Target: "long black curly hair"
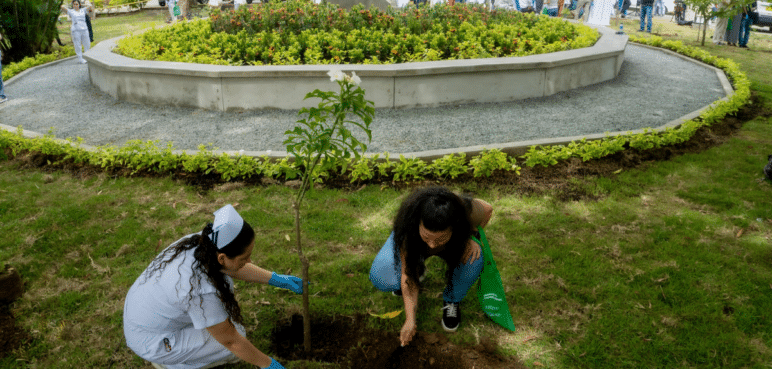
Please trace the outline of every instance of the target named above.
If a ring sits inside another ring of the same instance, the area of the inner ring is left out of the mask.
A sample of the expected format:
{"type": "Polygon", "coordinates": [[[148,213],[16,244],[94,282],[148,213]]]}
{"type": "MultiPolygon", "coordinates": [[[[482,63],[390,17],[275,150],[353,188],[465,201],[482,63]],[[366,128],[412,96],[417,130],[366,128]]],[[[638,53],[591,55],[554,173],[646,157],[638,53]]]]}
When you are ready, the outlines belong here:
{"type": "MultiPolygon", "coordinates": [[[[208,224],[201,233],[183,239],[165,250],[153,260],[145,275],[144,283],[154,274],[158,273],[156,278],[160,278],[162,272],[168,264],[184,252],[195,248],[194,255],[193,272],[190,278],[191,289],[189,293],[188,301],[192,301],[194,288],[201,286],[201,279],[204,275],[216,289],[216,295],[222,302],[231,321],[243,324],[243,320],[240,308],[230,285],[221,270],[223,266],[217,261],[218,253],[222,253],[231,259],[244,254],[249,245],[254,241],[255,235],[253,228],[244,220],[242,229],[236,238],[226,246],[218,250],[216,246],[211,240],[209,236],[212,232],[212,223],[208,224]]],[[[200,297],[201,304],[204,297],[200,297]]]]}
{"type": "Polygon", "coordinates": [[[394,224],[395,259],[399,260],[401,254],[405,254],[405,273],[408,277],[407,281],[409,285],[420,285],[418,276],[423,273],[424,264],[420,260],[430,253],[429,247],[422,239],[419,232],[419,225],[423,222],[424,227],[433,232],[438,232],[450,228],[452,232],[450,240],[445,244],[444,249],[438,256],[444,259],[448,266],[446,274],[447,284],[451,283],[453,269],[460,264],[466,245],[471,233],[471,227],[470,216],[472,199],[459,196],[444,187],[429,187],[415,190],[402,203],[397,213],[394,224]]]}

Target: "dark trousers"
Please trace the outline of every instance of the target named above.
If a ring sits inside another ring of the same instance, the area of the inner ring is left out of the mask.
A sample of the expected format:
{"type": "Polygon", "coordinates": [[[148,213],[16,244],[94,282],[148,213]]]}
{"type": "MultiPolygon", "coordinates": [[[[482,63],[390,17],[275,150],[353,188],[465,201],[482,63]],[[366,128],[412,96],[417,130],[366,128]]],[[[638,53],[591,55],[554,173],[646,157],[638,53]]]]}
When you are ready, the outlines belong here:
{"type": "Polygon", "coordinates": [[[89,35],[90,41],[91,42],[95,41],[94,40],[93,36],[93,32],[91,23],[90,18],[87,14],[85,17],[89,35]]]}

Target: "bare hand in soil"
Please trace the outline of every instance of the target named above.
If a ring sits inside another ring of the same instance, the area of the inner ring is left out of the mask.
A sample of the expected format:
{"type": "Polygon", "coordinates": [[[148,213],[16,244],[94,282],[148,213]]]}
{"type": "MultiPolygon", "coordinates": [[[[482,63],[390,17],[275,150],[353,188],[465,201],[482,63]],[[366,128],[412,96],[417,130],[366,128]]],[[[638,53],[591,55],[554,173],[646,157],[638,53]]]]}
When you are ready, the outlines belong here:
{"type": "Polygon", "coordinates": [[[413,338],[416,332],[416,327],[415,322],[406,321],[402,328],[400,335],[401,347],[408,345],[413,338]]]}

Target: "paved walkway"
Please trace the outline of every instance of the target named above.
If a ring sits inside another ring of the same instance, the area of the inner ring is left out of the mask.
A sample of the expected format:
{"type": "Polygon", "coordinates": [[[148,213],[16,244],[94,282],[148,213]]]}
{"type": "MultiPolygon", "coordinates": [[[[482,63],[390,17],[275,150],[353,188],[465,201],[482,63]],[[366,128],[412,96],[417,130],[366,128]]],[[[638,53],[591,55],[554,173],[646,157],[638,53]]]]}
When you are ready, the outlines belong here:
{"type": "MultiPolygon", "coordinates": [[[[373,136],[368,152],[412,153],[481,145],[487,145],[596,134],[659,126],[702,108],[725,96],[723,89],[715,71],[661,51],[630,44],[627,48],[620,74],[614,80],[538,99],[530,99],[509,103],[460,105],[448,107],[398,110],[388,109],[378,110],[371,127],[373,136]]],[[[171,141],[177,149],[196,149],[198,145],[210,143],[221,150],[284,151],[284,132],[294,127],[298,117],[296,111],[269,111],[217,112],[188,108],[138,105],[115,100],[90,84],[86,65],[79,65],[73,58],[62,62],[42,67],[8,81],[5,90],[10,100],[0,106],[0,123],[45,134],[52,128],[57,137],[82,137],[87,145],[122,144],[129,140],[159,140],[164,144],[171,141]]]]}

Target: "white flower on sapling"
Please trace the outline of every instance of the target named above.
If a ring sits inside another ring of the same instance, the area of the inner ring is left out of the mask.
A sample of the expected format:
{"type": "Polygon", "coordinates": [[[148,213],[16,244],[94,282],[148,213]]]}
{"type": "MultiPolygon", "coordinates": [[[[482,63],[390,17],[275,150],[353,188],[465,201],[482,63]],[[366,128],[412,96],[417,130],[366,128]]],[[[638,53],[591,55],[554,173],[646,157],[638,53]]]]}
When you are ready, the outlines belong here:
{"type": "Polygon", "coordinates": [[[326,73],[330,76],[330,80],[333,82],[339,81],[343,81],[346,76],[341,70],[333,69],[326,73]]]}
{"type": "Polygon", "coordinates": [[[361,81],[360,77],[357,76],[354,71],[352,71],[351,76],[352,77],[347,78],[348,81],[358,86],[360,85],[361,81]]]}

